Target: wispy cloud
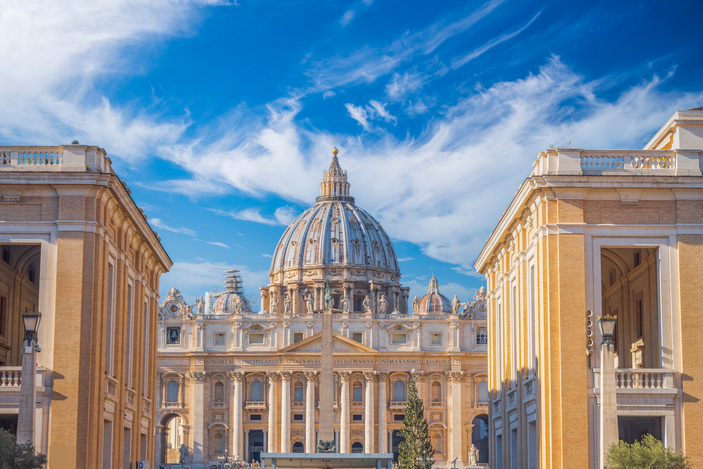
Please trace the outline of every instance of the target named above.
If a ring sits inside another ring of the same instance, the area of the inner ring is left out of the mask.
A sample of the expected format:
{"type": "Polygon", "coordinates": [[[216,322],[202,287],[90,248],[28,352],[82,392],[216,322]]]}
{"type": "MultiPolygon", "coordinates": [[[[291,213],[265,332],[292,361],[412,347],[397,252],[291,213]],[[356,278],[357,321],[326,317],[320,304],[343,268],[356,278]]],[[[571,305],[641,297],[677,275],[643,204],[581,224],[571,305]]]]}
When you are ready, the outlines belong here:
{"type": "Polygon", "coordinates": [[[377,119],[381,119],[387,122],[397,122],[397,118],[388,111],[385,104],[373,99],[369,101],[369,105],[363,107],[348,103],[345,105],[350,117],[358,122],[366,130],[370,130],[371,128],[370,120],[377,119]]]}
{"type": "MultiPolygon", "coordinates": [[[[343,135],[334,136],[284,115],[274,113],[263,125],[241,142],[228,133],[209,143],[193,142],[191,153],[178,160],[188,169],[196,167],[202,177],[220,178],[230,163],[234,173],[247,174],[245,179],[230,178],[226,182],[237,189],[275,194],[287,200],[312,201],[317,191],[321,170],[329,163],[329,148],[338,141],[341,163],[349,173],[356,202],[377,216],[392,237],[417,244],[431,257],[469,269],[489,233],[520,183],[530,172],[532,163],[538,152],[555,142],[570,141],[592,148],[627,148],[644,144],[649,136],[676,108],[686,108],[702,100],[703,94],[689,95],[661,90],[661,79],[654,77],[626,90],[614,99],[598,98],[599,81],[588,81],[574,72],[557,57],[553,57],[536,72],[519,79],[497,83],[489,88],[476,90],[438,115],[421,135],[399,139],[383,131],[371,138],[343,135]],[[581,102],[578,113],[565,103],[581,102]],[[264,141],[266,150],[263,154],[256,143],[264,141]],[[265,185],[253,185],[259,181],[266,181],[265,185]]],[[[253,209],[232,217],[274,225],[282,223],[253,209]]],[[[379,111],[369,105],[355,107],[370,126],[369,113],[379,111]]]]}
{"type": "Polygon", "coordinates": [[[310,78],[312,85],[306,92],[320,92],[342,86],[373,81],[380,77],[393,72],[398,66],[414,57],[428,55],[449,39],[468,30],[496,9],[504,0],[490,0],[477,9],[457,20],[448,17],[418,32],[405,34],[385,48],[359,47],[352,53],[310,61],[310,66],[306,73],[310,78]]]}
{"type": "Polygon", "coordinates": [[[463,66],[496,46],[513,38],[524,31],[540,16],[541,12],[539,12],[526,24],[517,30],[510,33],[505,34],[493,39],[482,46],[460,57],[453,59],[451,65],[452,68],[458,68],[463,66]]]}
{"type": "Polygon", "coordinates": [[[150,221],[153,226],[159,229],[162,229],[171,232],[180,234],[184,234],[191,237],[195,237],[196,233],[191,229],[184,227],[172,227],[162,222],[162,220],[158,218],[151,218],[150,221]]]}
{"type": "Polygon", "coordinates": [[[294,219],[298,212],[295,208],[288,206],[276,208],[273,217],[270,218],[265,216],[260,213],[260,209],[254,208],[249,208],[238,211],[229,211],[218,209],[208,209],[213,213],[229,217],[233,219],[253,222],[268,225],[287,225],[294,219]]]}
{"type": "Polygon", "coordinates": [[[390,99],[395,100],[401,99],[407,96],[408,94],[413,93],[420,89],[424,83],[424,77],[414,71],[399,73],[394,73],[390,82],[386,86],[386,93],[390,99]]]}

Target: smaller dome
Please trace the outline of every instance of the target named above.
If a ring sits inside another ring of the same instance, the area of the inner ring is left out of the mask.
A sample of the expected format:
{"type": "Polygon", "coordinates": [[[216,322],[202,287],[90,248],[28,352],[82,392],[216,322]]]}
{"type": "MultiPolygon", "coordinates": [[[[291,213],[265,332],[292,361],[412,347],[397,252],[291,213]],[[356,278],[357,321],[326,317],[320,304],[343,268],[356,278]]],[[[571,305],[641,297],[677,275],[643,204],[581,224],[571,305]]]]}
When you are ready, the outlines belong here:
{"type": "Polygon", "coordinates": [[[248,301],[244,296],[243,292],[241,279],[236,270],[230,270],[225,278],[225,290],[217,299],[213,305],[211,314],[216,315],[225,315],[251,313],[251,307],[248,301]]]}
{"type": "Polygon", "coordinates": [[[212,309],[212,314],[217,315],[225,314],[224,315],[248,313],[251,313],[251,308],[247,300],[242,295],[232,292],[225,292],[219,296],[215,302],[212,309]]]}
{"type": "Polygon", "coordinates": [[[432,278],[429,283],[428,293],[419,299],[418,310],[418,314],[448,313],[452,311],[451,304],[448,298],[441,294],[439,290],[438,282],[433,272],[432,278]]]}

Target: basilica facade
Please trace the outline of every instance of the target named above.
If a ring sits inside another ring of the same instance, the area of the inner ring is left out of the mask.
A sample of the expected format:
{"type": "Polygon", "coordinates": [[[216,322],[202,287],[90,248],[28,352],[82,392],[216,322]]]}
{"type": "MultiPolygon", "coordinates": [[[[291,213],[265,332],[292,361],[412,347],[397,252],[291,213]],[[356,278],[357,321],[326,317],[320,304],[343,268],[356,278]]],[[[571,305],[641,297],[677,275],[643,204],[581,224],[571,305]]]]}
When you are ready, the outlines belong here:
{"type": "Polygon", "coordinates": [[[392,242],[379,223],[353,201],[346,172],[341,169],[335,149],[331,166],[325,173],[317,202],[290,224],[273,252],[268,286],[261,287],[261,311],[254,312],[244,296],[238,272],[228,271],[222,291],[208,292],[190,305],[174,287],[162,302],[159,315],[156,463],[167,466],[182,460],[194,468],[209,467],[227,455],[246,462],[257,461],[261,452],[315,452],[319,418],[319,382],[322,314],[326,289],[330,293],[333,314],[335,438],[339,452],[397,452],[410,378],[415,378],[424,403],[437,465],[449,467],[454,459],[459,468],[474,444],[479,450],[479,461],[488,461],[488,411],[486,297],[484,288],[466,302],[445,297],[434,274],[423,297],[409,300],[409,288],[400,285],[401,275],[392,242]]]}

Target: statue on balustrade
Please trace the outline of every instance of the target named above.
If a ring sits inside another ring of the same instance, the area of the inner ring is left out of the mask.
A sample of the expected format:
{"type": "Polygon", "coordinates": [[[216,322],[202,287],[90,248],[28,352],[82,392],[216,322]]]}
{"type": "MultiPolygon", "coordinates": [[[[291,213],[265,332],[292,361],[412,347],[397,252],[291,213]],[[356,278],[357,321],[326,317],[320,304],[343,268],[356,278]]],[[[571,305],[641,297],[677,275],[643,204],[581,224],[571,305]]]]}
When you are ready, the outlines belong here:
{"type": "Polygon", "coordinates": [[[388,303],[385,298],[383,294],[381,294],[380,297],[378,304],[378,313],[381,314],[385,314],[387,313],[388,303]]]}
{"type": "Polygon", "coordinates": [[[179,451],[179,464],[181,464],[187,462],[188,450],[185,444],[182,444],[179,448],[178,453],[179,451]]]}

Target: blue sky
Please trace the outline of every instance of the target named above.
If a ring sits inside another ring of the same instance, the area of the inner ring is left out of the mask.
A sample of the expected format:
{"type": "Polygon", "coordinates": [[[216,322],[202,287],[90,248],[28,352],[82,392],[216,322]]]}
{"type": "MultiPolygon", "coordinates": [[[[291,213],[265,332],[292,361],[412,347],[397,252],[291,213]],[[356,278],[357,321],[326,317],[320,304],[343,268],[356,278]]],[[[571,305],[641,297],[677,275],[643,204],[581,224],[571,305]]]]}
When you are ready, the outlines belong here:
{"type": "Polygon", "coordinates": [[[376,217],[394,240],[405,284],[420,296],[435,271],[444,295],[468,298],[483,282],[470,266],[540,150],[568,142],[582,148],[639,148],[676,110],[703,106],[703,51],[699,31],[703,8],[700,2],[588,1],[459,1],[423,2],[386,0],[330,1],[74,1],[56,2],[11,0],[0,3],[0,144],[62,144],[75,140],[105,148],[176,264],[161,280],[162,297],[171,285],[180,288],[189,303],[202,292],[221,287],[223,270],[234,267],[242,270],[247,294],[258,305],[258,287],[266,283],[270,256],[287,223],[313,203],[333,146],[337,146],[357,203],[376,217]]]}

